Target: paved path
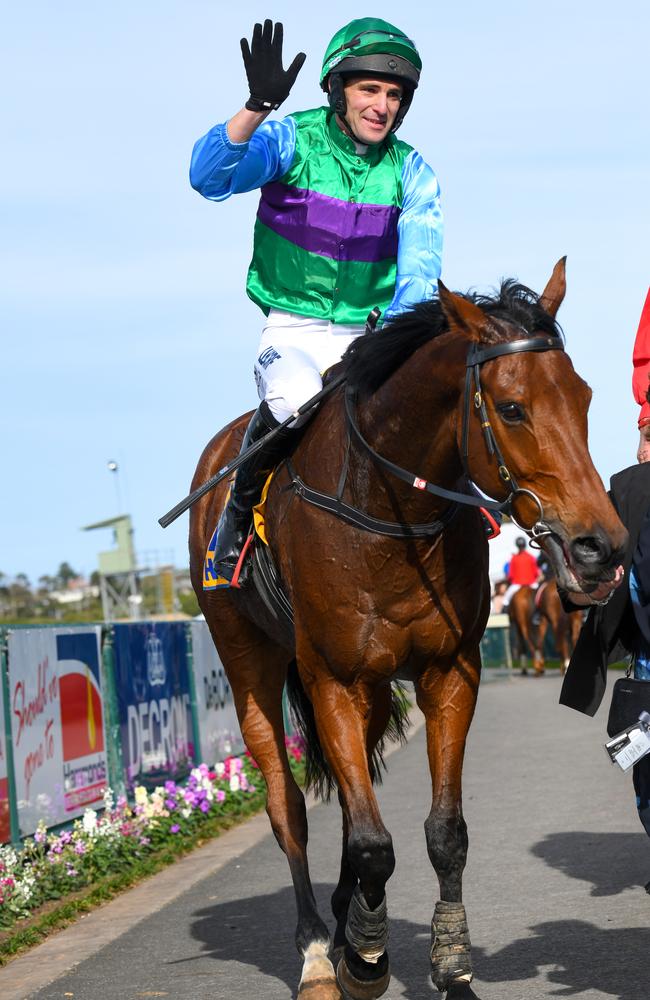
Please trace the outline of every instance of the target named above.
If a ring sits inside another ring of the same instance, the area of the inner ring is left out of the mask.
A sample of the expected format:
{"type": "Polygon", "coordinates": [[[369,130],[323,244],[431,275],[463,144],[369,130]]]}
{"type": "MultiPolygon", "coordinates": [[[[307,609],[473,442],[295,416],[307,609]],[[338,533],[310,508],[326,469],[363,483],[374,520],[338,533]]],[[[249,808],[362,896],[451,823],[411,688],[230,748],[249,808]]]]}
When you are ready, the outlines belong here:
{"type": "MultiPolygon", "coordinates": [[[[470,852],[464,885],[476,970],[475,990],[482,1000],[533,1000],[572,996],[581,1000],[645,1000],[650,994],[650,897],[642,889],[650,877],[650,844],[637,819],[630,778],[610,765],[603,749],[605,711],[592,721],[557,705],[558,676],[487,683],[482,688],[466,757],[464,806],[470,834],[470,852]]],[[[286,863],[261,815],[82,920],[0,971],[0,996],[5,1000],[115,1000],[167,996],[176,1000],[289,1000],[295,995],[300,965],[293,946],[294,910],[286,863]]],[[[386,999],[422,1000],[439,996],[427,985],[429,925],[437,890],[426,853],[422,824],[428,808],[429,784],[421,729],[406,748],[393,754],[380,796],[384,819],[394,838],[398,865],[388,887],[393,977],[386,999]]],[[[310,811],[312,873],[324,915],[336,876],[340,825],[337,808],[318,805],[310,811]]]]}

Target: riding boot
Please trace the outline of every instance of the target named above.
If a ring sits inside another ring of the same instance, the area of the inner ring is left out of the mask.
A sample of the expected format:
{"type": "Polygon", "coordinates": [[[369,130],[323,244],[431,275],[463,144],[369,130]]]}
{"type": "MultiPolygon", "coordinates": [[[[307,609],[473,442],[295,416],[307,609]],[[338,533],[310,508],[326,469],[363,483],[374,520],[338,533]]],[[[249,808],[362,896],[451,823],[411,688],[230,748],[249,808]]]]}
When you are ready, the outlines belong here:
{"type": "MultiPolygon", "coordinates": [[[[217,574],[231,581],[244,545],[250,531],[253,507],[260,501],[263,486],[271,472],[288,451],[288,441],[294,438],[296,431],[286,427],[237,470],[231,486],[228,501],[219,521],[214,556],[214,564],[217,574]]],[[[240,455],[279,425],[264,400],[251,418],[242,443],[240,455]]]]}

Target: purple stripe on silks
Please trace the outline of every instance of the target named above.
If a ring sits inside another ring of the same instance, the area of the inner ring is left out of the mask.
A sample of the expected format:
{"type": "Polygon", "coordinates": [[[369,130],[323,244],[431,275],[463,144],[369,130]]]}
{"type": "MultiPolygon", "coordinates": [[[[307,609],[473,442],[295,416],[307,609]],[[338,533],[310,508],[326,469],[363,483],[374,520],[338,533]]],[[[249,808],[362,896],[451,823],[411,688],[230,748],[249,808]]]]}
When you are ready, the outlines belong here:
{"type": "Polygon", "coordinates": [[[361,262],[375,262],[397,257],[398,242],[397,227],[400,209],[394,206],[351,203],[319,193],[274,182],[262,187],[257,218],[275,233],[307,251],[334,259],[361,262]]]}

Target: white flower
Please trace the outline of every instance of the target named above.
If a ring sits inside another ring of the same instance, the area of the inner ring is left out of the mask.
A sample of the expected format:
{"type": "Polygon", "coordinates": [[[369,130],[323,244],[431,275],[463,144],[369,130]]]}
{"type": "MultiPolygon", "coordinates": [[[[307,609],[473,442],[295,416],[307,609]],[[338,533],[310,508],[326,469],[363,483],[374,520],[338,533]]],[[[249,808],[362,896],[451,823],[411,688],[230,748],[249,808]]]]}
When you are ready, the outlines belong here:
{"type": "Polygon", "coordinates": [[[17,855],[13,848],[8,846],[0,849],[0,859],[3,863],[8,871],[14,869],[17,863],[18,859],[17,855]]]}
{"type": "Polygon", "coordinates": [[[191,808],[185,808],[181,810],[181,813],[182,817],[186,819],[190,817],[192,811],[191,808]]]}
{"type": "Polygon", "coordinates": [[[225,765],[223,762],[219,762],[214,765],[214,771],[218,780],[224,777],[225,771],[225,765]]]}
{"type": "Polygon", "coordinates": [[[238,773],[231,774],[229,785],[232,792],[236,792],[240,790],[240,779],[238,773]]]}
{"type": "Polygon", "coordinates": [[[88,835],[92,836],[97,832],[97,815],[94,809],[90,808],[87,808],[84,813],[82,820],[83,831],[88,835]]]}

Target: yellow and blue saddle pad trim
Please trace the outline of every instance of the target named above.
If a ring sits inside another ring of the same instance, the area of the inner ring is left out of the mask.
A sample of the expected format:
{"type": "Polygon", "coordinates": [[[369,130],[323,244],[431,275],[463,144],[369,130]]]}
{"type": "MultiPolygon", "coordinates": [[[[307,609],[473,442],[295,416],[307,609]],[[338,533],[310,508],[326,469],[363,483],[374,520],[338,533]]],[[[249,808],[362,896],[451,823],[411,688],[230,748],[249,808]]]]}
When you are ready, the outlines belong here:
{"type": "MultiPolygon", "coordinates": [[[[230,587],[232,583],[219,573],[215,565],[214,559],[218,529],[218,523],[208,544],[203,567],[203,590],[208,591],[230,587]]],[[[253,515],[254,531],[264,544],[268,544],[265,529],[265,503],[273,473],[267,479],[262,492],[260,502],[253,509],[253,515]]],[[[224,508],[230,496],[230,489],[226,496],[224,508]]]]}

